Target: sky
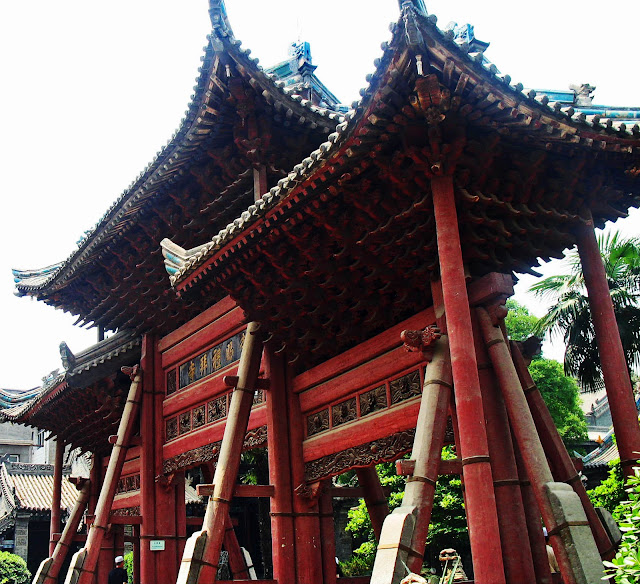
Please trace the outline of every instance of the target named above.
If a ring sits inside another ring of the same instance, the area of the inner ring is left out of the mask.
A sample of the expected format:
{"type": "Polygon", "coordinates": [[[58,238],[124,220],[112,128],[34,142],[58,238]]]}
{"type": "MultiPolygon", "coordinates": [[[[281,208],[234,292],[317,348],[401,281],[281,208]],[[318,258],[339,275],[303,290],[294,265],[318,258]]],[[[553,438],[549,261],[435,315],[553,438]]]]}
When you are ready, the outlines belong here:
{"type": "MultiPolygon", "coordinates": [[[[75,319],[42,303],[15,297],[10,268],[39,268],[68,258],[85,230],[90,229],[160,150],[178,127],[190,100],[210,25],[207,0],[112,0],[108,2],[81,0],[0,2],[0,158],[2,211],[0,215],[0,388],[25,389],[40,385],[42,376],[61,366],[58,345],[64,340],[75,353],[96,342],[96,331],[71,326],[75,319]]],[[[584,4],[479,0],[425,0],[428,12],[436,15],[441,29],[451,21],[474,24],[477,38],[492,43],[485,54],[502,71],[529,88],[566,89],[571,82],[596,85],[595,102],[610,105],[640,105],[640,78],[635,74],[636,40],[628,28],[640,19],[640,2],[611,0],[596,14],[584,4]]],[[[344,0],[340,3],[249,0],[227,0],[228,15],[236,37],[266,66],[285,59],[289,44],[299,39],[309,41],[317,75],[345,104],[354,101],[381,52],[380,44],[390,38],[388,24],[399,17],[397,0],[344,0]]],[[[540,315],[545,308],[524,291],[533,281],[525,277],[516,296],[540,315]]],[[[618,223],[627,235],[640,235],[640,213],[618,223]]],[[[545,348],[549,356],[561,358],[561,345],[545,348]]],[[[539,270],[546,275],[562,269],[555,262],[539,270]]]]}

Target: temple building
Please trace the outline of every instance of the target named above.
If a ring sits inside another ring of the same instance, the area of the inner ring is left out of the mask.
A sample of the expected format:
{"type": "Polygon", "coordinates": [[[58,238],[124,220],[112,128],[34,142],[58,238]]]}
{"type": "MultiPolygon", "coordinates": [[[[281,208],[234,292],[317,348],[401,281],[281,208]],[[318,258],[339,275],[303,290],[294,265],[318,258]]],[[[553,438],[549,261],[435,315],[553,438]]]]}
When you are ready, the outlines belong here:
{"type": "Polygon", "coordinates": [[[33,581],[50,584],[65,576],[61,568],[82,520],[89,526],[86,541],[70,561],[67,582],[103,582],[127,539],[134,549],[134,582],[165,584],[260,579],[281,584],[336,584],[334,500],[360,496],[365,499],[378,546],[372,575],[356,581],[398,584],[408,571],[420,574],[438,477],[459,474],[463,483],[472,562],[464,571],[478,584],[552,582],[541,524],[545,525],[565,582],[599,582],[618,541],[615,528],[594,509],[527,368],[528,357],[505,333],[506,299],[513,294],[515,276],[577,244],[591,301],[610,409],[624,471],[630,474],[640,449],[640,427],[594,230],[638,205],[640,194],[640,129],[604,108],[593,113],[580,87],[568,98],[526,90],[484,57],[485,46],[454,26],[441,30],[421,0],[401,2],[398,18],[360,100],[345,108],[315,76],[308,45],[298,42],[288,60],[264,70],[236,38],[221,0],[210,0],[211,32],[188,113],[168,144],[118,199],[68,258],[41,270],[14,270],[17,292],[66,311],[100,331],[99,343],[77,355],[61,346],[63,368],[33,398],[3,412],[3,419],[47,429],[57,441],[49,554],[33,581]],[[77,481],[78,495],[63,532],[60,521],[62,452],[66,446],[93,455],[89,479],[77,481]],[[391,513],[374,465],[392,461],[407,480],[402,505],[391,513]],[[187,515],[187,484],[192,483],[206,507],[187,515]],[[339,487],[332,478],[354,470],[358,486],[339,487]],[[452,445],[456,458],[442,461],[443,446],[452,445]]]}

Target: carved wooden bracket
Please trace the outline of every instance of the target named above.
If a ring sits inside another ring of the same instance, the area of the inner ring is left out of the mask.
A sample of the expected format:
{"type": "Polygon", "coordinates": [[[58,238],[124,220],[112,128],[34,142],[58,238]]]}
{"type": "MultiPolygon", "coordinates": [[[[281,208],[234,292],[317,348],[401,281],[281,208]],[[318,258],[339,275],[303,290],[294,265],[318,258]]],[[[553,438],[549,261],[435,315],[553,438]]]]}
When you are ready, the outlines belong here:
{"type": "Polygon", "coordinates": [[[443,335],[440,330],[435,324],[427,326],[424,330],[405,330],[401,332],[400,336],[406,350],[410,352],[421,351],[427,360],[431,360],[435,342],[443,335]]]}
{"type": "Polygon", "coordinates": [[[125,366],[121,367],[121,371],[126,375],[132,380],[133,380],[138,373],[139,371],[140,366],[136,364],[135,366],[125,366]]]}

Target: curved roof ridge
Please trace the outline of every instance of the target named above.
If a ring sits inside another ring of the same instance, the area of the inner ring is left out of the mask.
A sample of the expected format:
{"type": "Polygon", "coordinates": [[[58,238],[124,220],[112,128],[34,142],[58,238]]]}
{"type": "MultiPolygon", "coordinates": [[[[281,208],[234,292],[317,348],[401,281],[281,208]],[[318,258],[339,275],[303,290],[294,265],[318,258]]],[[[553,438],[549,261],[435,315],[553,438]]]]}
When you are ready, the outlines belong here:
{"type": "Polygon", "coordinates": [[[220,12],[220,6],[224,7],[223,0],[210,0],[210,13],[212,17],[212,32],[207,36],[208,42],[204,49],[203,63],[190,102],[178,128],[165,145],[158,151],[153,159],[139,174],[80,241],[77,248],[64,260],[41,269],[13,270],[17,295],[26,295],[48,287],[62,279],[61,285],[73,275],[78,267],[91,259],[92,253],[110,236],[116,237],[122,234],[122,223],[129,215],[140,216],[139,212],[149,199],[185,173],[183,169],[185,150],[197,150],[205,139],[198,132],[206,116],[219,117],[218,111],[207,109],[207,102],[213,95],[208,83],[215,76],[216,56],[224,50],[236,63],[244,68],[249,75],[260,87],[266,100],[265,92],[298,115],[299,119],[312,118],[306,122],[331,128],[343,118],[343,114],[326,108],[320,108],[288,90],[274,76],[266,74],[258,63],[258,59],[250,57],[251,49],[241,49],[242,42],[235,38],[226,18],[226,11],[220,12]],[[224,17],[215,15],[224,13],[224,17]]]}
{"type": "MultiPolygon", "coordinates": [[[[562,128],[569,135],[576,135],[581,129],[590,133],[584,141],[589,147],[594,141],[592,136],[594,128],[606,141],[611,135],[612,123],[608,121],[606,127],[599,124],[597,115],[593,121],[587,121],[585,115],[570,108],[567,112],[552,106],[546,96],[538,97],[535,90],[525,90],[522,83],[512,84],[510,75],[501,74],[497,66],[485,59],[483,52],[468,42],[457,42],[454,29],[441,30],[437,26],[437,17],[419,9],[412,1],[401,2],[401,14],[398,22],[390,25],[392,40],[381,44],[383,55],[374,61],[375,72],[367,76],[368,86],[360,90],[361,99],[352,103],[352,110],[344,116],[344,121],[336,126],[336,131],[328,136],[328,141],[323,143],[272,188],[238,217],[207,242],[192,249],[185,249],[166,238],[160,242],[171,285],[176,286],[218,251],[272,209],[302,181],[336,154],[345,141],[364,120],[368,108],[377,92],[385,89],[380,85],[383,78],[392,74],[387,68],[400,50],[411,49],[416,56],[416,66],[422,77],[422,54],[430,52],[445,62],[451,53],[458,57],[456,64],[464,68],[463,73],[475,77],[474,82],[483,89],[488,87],[502,94],[497,96],[532,120],[540,120],[562,128]],[[426,34],[431,38],[431,44],[425,41],[426,34]]],[[[640,138],[640,129],[636,123],[632,130],[633,137],[623,123],[615,129],[626,138],[640,138]]]]}

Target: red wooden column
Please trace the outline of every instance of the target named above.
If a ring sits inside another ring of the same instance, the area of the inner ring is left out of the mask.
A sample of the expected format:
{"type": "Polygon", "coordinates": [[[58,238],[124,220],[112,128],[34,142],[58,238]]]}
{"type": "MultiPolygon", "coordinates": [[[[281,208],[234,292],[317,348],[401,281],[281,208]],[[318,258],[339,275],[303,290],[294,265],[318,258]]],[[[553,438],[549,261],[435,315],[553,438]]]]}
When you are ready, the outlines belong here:
{"type": "Polygon", "coordinates": [[[452,372],[460,436],[460,445],[467,502],[467,514],[475,579],[476,584],[497,584],[505,582],[500,541],[495,497],[492,489],[488,487],[493,483],[486,430],[471,323],[470,309],[467,293],[452,176],[438,176],[431,179],[431,185],[437,234],[437,241],[443,296],[450,347],[452,372]]]}
{"type": "MultiPolygon", "coordinates": [[[[164,477],[163,470],[163,449],[164,429],[163,404],[165,396],[163,374],[160,354],[157,350],[157,343],[155,337],[149,337],[147,349],[153,369],[152,380],[150,384],[152,393],[153,421],[154,433],[152,443],[154,450],[153,459],[155,521],[154,539],[164,541],[164,550],[149,552],[155,564],[156,584],[173,584],[177,578],[180,557],[178,553],[178,533],[177,510],[180,505],[178,501],[182,499],[184,507],[184,479],[181,473],[167,484],[161,481],[156,480],[155,477],[164,477]]],[[[149,551],[150,542],[143,539],[142,546],[145,552],[149,551]]]]}
{"type": "Polygon", "coordinates": [[[52,498],[51,507],[49,555],[52,556],[56,546],[54,539],[54,534],[59,534],[61,531],[61,504],[62,476],[63,458],[65,446],[64,442],[58,439],[56,443],[54,469],[52,498]]]}
{"type": "Polygon", "coordinates": [[[289,439],[287,425],[288,417],[286,377],[286,364],[280,356],[274,354],[270,347],[265,347],[267,377],[270,382],[270,388],[267,394],[267,438],[270,482],[274,487],[274,494],[271,500],[271,517],[273,578],[280,584],[295,584],[296,580],[295,564],[290,560],[295,556],[295,544],[294,521],[292,514],[292,496],[289,439]]]}
{"type": "Polygon", "coordinates": [[[639,457],[640,447],[640,428],[628,368],[620,338],[604,267],[594,231],[594,225],[591,212],[587,210],[588,222],[577,229],[577,246],[581,261],[591,313],[594,325],[604,380],[620,457],[620,462],[626,477],[633,474],[632,468],[639,457]]]}
{"type": "Polygon", "coordinates": [[[141,438],[140,461],[140,497],[142,522],[140,528],[139,562],[140,566],[140,581],[144,583],[151,582],[156,582],[155,558],[149,548],[149,542],[156,534],[156,518],[155,495],[156,490],[155,475],[155,468],[156,442],[161,441],[164,434],[164,428],[156,429],[155,420],[154,389],[154,342],[152,337],[145,335],[142,342],[141,365],[144,374],[140,415],[140,432],[141,438]]]}
{"type": "Polygon", "coordinates": [[[308,584],[323,584],[323,567],[321,545],[319,507],[317,498],[309,498],[304,495],[305,489],[303,453],[302,445],[304,437],[303,417],[300,409],[299,396],[291,391],[291,383],[287,382],[288,404],[288,418],[290,457],[292,488],[294,488],[293,501],[293,508],[295,531],[295,558],[297,577],[296,582],[308,584]]]}
{"type": "Polygon", "coordinates": [[[506,579],[510,583],[536,583],[532,556],[530,547],[522,544],[522,536],[527,533],[527,524],[509,423],[504,403],[492,367],[477,326],[474,321],[474,332],[479,369],[479,374],[484,407],[487,420],[487,430],[493,478],[493,484],[498,512],[498,518],[506,579]]]}
{"type": "MultiPolygon", "coordinates": [[[[323,564],[323,580],[324,584],[336,584],[337,580],[336,550],[333,511],[333,501],[331,492],[323,492],[319,498],[320,518],[321,545],[323,564]]],[[[326,481],[326,487],[330,487],[331,480],[326,481]]]]}

